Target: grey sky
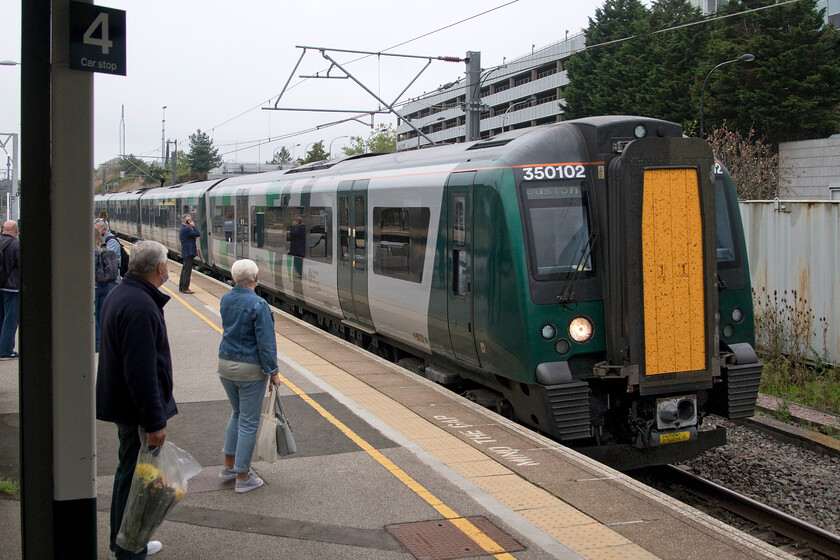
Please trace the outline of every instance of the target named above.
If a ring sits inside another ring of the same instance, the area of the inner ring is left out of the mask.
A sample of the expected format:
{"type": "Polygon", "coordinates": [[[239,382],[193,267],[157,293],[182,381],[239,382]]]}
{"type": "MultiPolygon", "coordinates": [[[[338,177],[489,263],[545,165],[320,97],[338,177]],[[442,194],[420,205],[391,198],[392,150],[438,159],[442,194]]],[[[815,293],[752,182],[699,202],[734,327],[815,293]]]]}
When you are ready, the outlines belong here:
{"type": "MultiPolygon", "coordinates": [[[[403,54],[463,57],[468,50],[481,51],[482,67],[489,68],[537,49],[581,31],[604,0],[559,1],[555,0],[427,0],[415,3],[370,0],[303,2],[254,0],[220,3],[192,0],[130,2],[126,0],[103,0],[96,3],[127,11],[127,77],[95,74],[95,165],[118,155],[121,106],[125,107],[126,151],[142,157],[160,157],[164,105],[166,138],[179,141],[179,148],[186,148],[189,135],[199,128],[209,133],[226,161],[266,161],[282,145],[299,157],[310,142],[322,140],[337,153],[351,134],[366,137],[370,128],[354,122],[270,142],[267,138],[284,136],[349,116],[336,113],[296,113],[261,110],[273,104],[301,53],[296,45],[370,51],[380,51],[502,5],[495,10],[389,51],[403,54]],[[243,149],[262,139],[262,146],[243,149]]],[[[294,76],[280,106],[314,108],[375,109],[378,102],[349,80],[303,80],[294,76]]],[[[426,61],[371,57],[350,64],[350,71],[384,99],[392,102],[426,61]]],[[[0,66],[0,133],[20,132],[20,67],[0,66]]],[[[20,60],[20,1],[0,0],[0,60],[20,60]]],[[[465,64],[434,61],[400,100],[419,95],[464,75],[465,64]]],[[[312,74],[330,67],[317,51],[308,51],[297,74],[312,74]]],[[[395,123],[394,116],[377,115],[375,123],[395,123]]],[[[359,55],[339,54],[336,59],[345,64],[359,55]]]]}

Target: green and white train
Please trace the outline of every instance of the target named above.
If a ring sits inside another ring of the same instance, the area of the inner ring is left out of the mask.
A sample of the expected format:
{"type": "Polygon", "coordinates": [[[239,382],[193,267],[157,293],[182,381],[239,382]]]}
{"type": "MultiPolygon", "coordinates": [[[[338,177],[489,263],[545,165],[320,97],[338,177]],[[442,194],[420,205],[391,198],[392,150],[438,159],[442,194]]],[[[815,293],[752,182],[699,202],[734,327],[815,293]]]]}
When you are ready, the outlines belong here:
{"type": "Polygon", "coordinates": [[[642,117],[609,115],[511,131],[485,140],[390,154],[368,154],[276,172],[97,196],[96,211],[107,209],[112,229],[129,239],[155,239],[178,255],[180,215],[190,213],[201,231],[199,267],[225,277],[236,258],[251,258],[260,268],[258,292],[275,305],[445,385],[455,386],[466,396],[621,469],[677,461],[726,441],[724,431],[698,429],[707,412],[735,419],[753,415],[762,366],[755,355],[751,288],[741,222],[732,178],[701,139],[684,138],[678,124],[642,117]],[[306,228],[304,256],[290,255],[290,226],[295,215],[303,215],[306,228]],[[225,233],[225,222],[233,221],[233,233],[225,233]]]}

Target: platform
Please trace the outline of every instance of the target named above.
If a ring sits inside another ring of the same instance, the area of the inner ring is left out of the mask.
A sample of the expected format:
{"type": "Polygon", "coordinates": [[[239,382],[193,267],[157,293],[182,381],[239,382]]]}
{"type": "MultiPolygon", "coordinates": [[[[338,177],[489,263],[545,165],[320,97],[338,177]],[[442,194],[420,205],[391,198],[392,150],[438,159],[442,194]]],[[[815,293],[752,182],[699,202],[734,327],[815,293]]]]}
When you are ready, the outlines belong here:
{"type": "MultiPolygon", "coordinates": [[[[221,333],[218,300],[230,287],[193,271],[192,295],[180,294],[171,280],[162,289],[173,296],[165,310],[174,364],[175,396],[180,412],[167,425],[167,439],[193,454],[205,468],[155,535],[165,546],[154,560],[199,558],[206,560],[235,558],[442,559],[456,558],[629,560],[662,558],[667,560],[795,558],[458,396],[429,381],[287,315],[274,314],[283,386],[281,393],[299,447],[296,454],[273,463],[253,462],[253,468],[266,482],[265,487],[243,494],[234,494],[231,483],[221,484],[216,476],[222,462],[221,448],[230,407],[215,370],[221,333]]],[[[0,362],[0,475],[18,478],[17,361],[0,362]]],[[[116,427],[97,421],[97,486],[99,558],[111,558],[107,544],[110,495],[117,456],[116,427]]],[[[0,498],[0,560],[20,558],[20,501],[0,498]]],[[[172,262],[169,275],[177,282],[179,266],[172,262]]]]}

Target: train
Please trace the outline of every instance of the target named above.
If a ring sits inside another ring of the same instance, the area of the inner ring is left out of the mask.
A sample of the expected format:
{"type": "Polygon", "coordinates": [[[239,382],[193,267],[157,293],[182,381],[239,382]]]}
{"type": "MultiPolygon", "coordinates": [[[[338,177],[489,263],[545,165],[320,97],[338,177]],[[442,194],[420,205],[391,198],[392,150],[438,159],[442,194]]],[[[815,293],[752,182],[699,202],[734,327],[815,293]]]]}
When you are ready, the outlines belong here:
{"type": "Polygon", "coordinates": [[[686,137],[679,124],[640,116],[599,116],[512,130],[486,139],[387,154],[366,154],[313,163],[286,170],[95,196],[95,211],[107,210],[112,230],[128,240],[150,239],[162,242],[177,259],[180,216],[190,214],[200,230],[198,268],[225,279],[236,259],[251,258],[259,267],[258,293],[279,308],[458,392],[593,458],[623,470],[690,459],[726,441],[725,430],[701,427],[707,413],[737,419],[753,415],[763,366],[754,349],[753,305],[748,261],[734,183],[705,140],[686,137]],[[303,241],[293,242],[291,224],[296,217],[304,222],[303,241]]]}

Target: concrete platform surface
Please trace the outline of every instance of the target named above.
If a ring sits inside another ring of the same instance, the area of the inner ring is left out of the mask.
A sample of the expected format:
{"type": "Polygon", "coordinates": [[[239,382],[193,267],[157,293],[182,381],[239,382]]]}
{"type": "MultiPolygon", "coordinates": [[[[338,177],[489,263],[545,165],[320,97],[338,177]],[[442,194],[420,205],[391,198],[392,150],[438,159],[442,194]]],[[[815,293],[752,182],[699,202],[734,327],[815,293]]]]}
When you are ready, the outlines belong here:
{"type": "MultiPolygon", "coordinates": [[[[167,426],[168,439],[192,454],[205,468],[154,536],[165,544],[155,559],[301,558],[364,559],[458,558],[543,559],[713,559],[794,558],[525,428],[504,419],[428,381],[286,315],[274,315],[284,388],[280,392],[298,443],[298,453],[271,464],[255,461],[252,468],[266,481],[265,487],[239,495],[216,478],[222,462],[221,448],[230,408],[216,372],[218,346],[221,339],[218,303],[228,286],[193,272],[192,295],[179,294],[171,281],[162,288],[173,297],[165,309],[174,365],[175,397],[180,411],[167,426]]],[[[0,362],[0,476],[18,478],[17,362],[0,362]]],[[[117,453],[116,426],[97,421],[98,558],[113,558],[108,549],[108,511],[117,453]]],[[[0,498],[0,560],[20,559],[20,501],[0,498]]],[[[178,278],[178,265],[170,265],[171,278],[178,278]]]]}

